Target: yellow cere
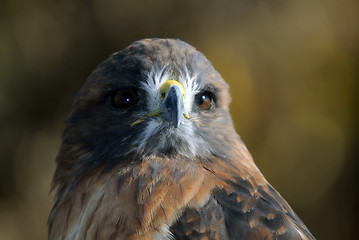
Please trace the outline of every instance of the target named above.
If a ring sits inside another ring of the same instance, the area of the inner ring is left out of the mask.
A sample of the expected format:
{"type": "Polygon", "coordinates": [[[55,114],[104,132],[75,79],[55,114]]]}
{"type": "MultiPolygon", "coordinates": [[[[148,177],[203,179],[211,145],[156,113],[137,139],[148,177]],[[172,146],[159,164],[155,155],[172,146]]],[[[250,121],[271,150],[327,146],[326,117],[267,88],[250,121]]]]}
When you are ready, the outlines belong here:
{"type": "Polygon", "coordinates": [[[166,82],[161,85],[160,90],[160,95],[162,99],[165,97],[169,90],[171,86],[175,84],[175,85],[179,86],[180,89],[182,93],[183,99],[184,97],[185,91],[183,86],[182,85],[182,84],[175,80],[167,80],[166,82]]]}

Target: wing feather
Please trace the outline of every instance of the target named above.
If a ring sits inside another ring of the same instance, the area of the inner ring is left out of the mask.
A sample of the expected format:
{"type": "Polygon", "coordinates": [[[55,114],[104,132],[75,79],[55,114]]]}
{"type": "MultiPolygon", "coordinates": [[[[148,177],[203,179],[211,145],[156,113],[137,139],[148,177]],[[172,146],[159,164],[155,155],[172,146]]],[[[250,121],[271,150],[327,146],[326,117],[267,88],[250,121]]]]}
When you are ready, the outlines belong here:
{"type": "Polygon", "coordinates": [[[201,208],[193,209],[187,208],[176,224],[169,229],[173,232],[176,239],[284,239],[314,239],[304,224],[285,201],[274,188],[269,185],[263,186],[258,186],[254,194],[250,186],[246,180],[240,179],[235,182],[230,182],[222,189],[219,188],[214,190],[208,202],[201,208]]]}

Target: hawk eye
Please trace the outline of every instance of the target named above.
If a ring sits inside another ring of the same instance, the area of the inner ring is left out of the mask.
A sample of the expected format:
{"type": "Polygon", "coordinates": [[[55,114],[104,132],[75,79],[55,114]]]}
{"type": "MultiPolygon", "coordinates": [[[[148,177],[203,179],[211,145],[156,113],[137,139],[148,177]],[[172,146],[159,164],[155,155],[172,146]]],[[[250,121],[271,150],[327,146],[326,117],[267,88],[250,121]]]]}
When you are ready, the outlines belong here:
{"type": "Polygon", "coordinates": [[[203,92],[196,95],[195,100],[196,105],[203,110],[210,110],[212,108],[213,98],[211,93],[206,91],[207,92],[203,92]]]}
{"type": "Polygon", "coordinates": [[[133,105],[138,101],[138,97],[137,92],[135,89],[119,89],[115,91],[114,91],[111,96],[111,103],[113,107],[122,109],[127,108],[133,105]]]}

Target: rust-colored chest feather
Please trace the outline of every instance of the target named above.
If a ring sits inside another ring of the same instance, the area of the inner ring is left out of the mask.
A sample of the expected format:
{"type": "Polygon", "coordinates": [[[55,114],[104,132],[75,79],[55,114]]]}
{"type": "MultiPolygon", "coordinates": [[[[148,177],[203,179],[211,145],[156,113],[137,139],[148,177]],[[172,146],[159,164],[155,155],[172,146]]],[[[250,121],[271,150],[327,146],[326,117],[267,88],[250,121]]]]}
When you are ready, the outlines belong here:
{"type": "Polygon", "coordinates": [[[184,209],[189,207],[194,208],[203,206],[208,200],[210,192],[218,179],[193,162],[185,161],[181,159],[170,159],[146,158],[139,164],[134,164],[123,168],[119,167],[107,173],[98,172],[78,184],[74,189],[70,186],[58,197],[56,206],[50,217],[51,228],[50,233],[50,239],[161,239],[171,235],[169,231],[170,226],[181,216],[184,209]]]}

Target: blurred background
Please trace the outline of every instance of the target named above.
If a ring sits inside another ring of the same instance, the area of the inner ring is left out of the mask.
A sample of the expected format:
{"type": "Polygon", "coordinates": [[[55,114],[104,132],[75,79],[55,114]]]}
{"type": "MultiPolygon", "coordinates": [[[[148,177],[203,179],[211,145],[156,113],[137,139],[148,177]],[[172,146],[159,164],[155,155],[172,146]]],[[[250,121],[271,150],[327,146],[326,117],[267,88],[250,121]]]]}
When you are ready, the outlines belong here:
{"type": "Polygon", "coordinates": [[[49,194],[51,178],[55,167],[54,161],[60,144],[64,121],[70,109],[72,99],[91,71],[109,55],[136,40],[149,37],[162,37],[179,38],[193,45],[210,59],[215,67],[230,84],[232,96],[231,112],[238,132],[246,143],[259,167],[272,185],[283,195],[318,239],[355,239],[358,226],[358,136],[358,106],[359,72],[359,4],[358,0],[272,0],[268,1],[252,0],[229,1],[191,0],[124,1],[108,0],[77,1],[65,0],[49,1],[1,0],[0,5],[0,240],[47,239],[47,217],[51,208],[53,195],[49,194]]]}

